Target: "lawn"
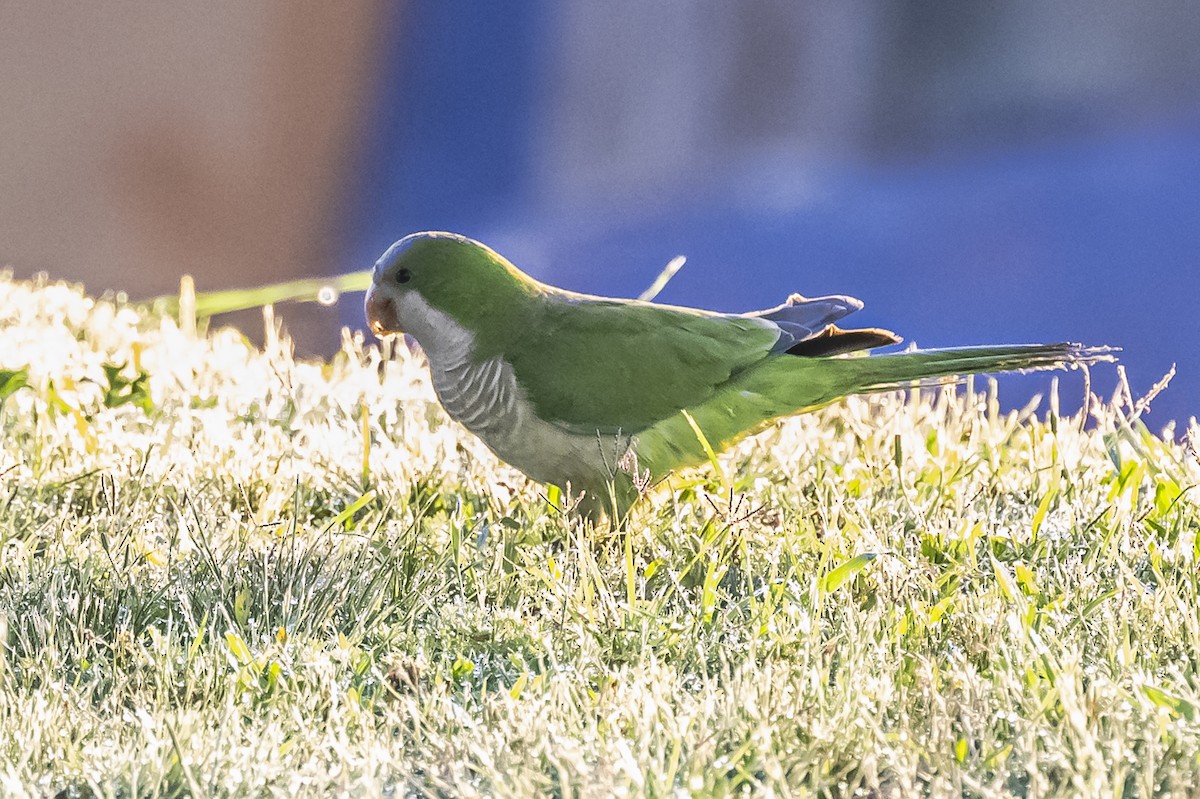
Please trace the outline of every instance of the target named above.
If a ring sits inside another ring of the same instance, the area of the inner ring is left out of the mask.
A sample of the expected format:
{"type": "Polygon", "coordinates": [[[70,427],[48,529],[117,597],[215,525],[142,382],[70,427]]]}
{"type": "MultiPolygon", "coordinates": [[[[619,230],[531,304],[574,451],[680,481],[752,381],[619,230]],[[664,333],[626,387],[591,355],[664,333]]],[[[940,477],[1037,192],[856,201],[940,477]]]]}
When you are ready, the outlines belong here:
{"type": "Polygon", "coordinates": [[[772,427],[704,469],[676,476],[647,497],[626,530],[588,529],[560,508],[564,500],[505,466],[440,410],[418,356],[349,336],[330,362],[297,360],[266,310],[267,343],[259,350],[231,329],[196,330],[185,301],[182,321],[165,310],[87,297],[71,286],[0,278],[0,793],[4,796],[731,796],[1188,796],[1200,787],[1200,581],[1197,576],[1200,464],[1190,446],[1147,431],[1130,403],[1091,403],[1088,421],[1056,413],[1051,374],[1043,407],[1002,413],[995,383],[852,400],[772,427]]]}

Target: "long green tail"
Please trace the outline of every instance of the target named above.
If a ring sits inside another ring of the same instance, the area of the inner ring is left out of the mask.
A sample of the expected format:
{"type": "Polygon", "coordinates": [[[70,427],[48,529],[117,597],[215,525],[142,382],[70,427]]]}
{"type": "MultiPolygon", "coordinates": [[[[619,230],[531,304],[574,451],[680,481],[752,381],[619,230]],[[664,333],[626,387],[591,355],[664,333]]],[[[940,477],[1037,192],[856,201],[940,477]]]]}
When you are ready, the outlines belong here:
{"type": "MultiPolygon", "coordinates": [[[[706,401],[688,410],[711,446],[719,450],[756,431],[777,418],[813,410],[849,395],[910,388],[913,383],[978,373],[1018,372],[1077,367],[1114,360],[1112,348],[1059,343],[1044,345],[993,346],[921,351],[866,357],[814,357],[778,356],[732,380],[726,387],[706,401]]],[[[673,469],[702,462],[707,458],[696,434],[682,414],[677,414],[637,434],[640,465],[657,475],[673,469]]]]}
{"type": "Polygon", "coordinates": [[[822,376],[812,384],[812,388],[825,388],[825,395],[819,402],[824,403],[849,394],[877,392],[908,388],[912,382],[982,373],[1022,372],[1079,367],[1099,362],[1113,362],[1112,347],[1089,347],[1072,343],[972,347],[926,350],[861,358],[826,358],[818,369],[822,376]]]}

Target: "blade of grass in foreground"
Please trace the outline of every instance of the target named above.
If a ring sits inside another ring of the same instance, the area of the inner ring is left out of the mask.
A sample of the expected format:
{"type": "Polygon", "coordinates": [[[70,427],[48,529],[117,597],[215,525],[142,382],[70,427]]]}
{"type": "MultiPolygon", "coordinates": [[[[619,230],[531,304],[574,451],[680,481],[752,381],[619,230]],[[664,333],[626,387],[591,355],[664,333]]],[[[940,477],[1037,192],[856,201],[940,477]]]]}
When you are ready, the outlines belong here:
{"type": "Polygon", "coordinates": [[[870,563],[877,558],[877,554],[868,552],[860,554],[841,564],[825,575],[821,582],[821,588],[827,593],[832,593],[861,571],[870,563]]]}
{"type": "MultiPolygon", "coordinates": [[[[285,302],[316,302],[326,305],[333,305],[343,293],[364,291],[371,285],[371,270],[363,270],[342,275],[324,278],[307,278],[271,284],[253,288],[223,290],[195,293],[195,313],[197,317],[205,317],[285,302]]],[[[157,311],[178,315],[181,304],[179,295],[165,295],[150,300],[149,305],[157,311]]]]}

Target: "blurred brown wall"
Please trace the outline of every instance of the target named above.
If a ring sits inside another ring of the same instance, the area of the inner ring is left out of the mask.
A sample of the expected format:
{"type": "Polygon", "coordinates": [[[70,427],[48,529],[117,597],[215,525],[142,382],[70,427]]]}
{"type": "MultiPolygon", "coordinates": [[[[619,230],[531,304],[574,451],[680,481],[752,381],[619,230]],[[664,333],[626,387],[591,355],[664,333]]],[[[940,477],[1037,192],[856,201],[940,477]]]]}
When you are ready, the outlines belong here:
{"type": "MultiPolygon", "coordinates": [[[[290,277],[344,271],[347,265],[336,262],[342,206],[358,163],[356,145],[367,122],[384,8],[384,0],[266,3],[216,0],[204,3],[78,3],[7,2],[0,5],[0,262],[24,276],[38,271],[85,282],[91,292],[122,288],[135,297],[175,291],[182,273],[193,273],[200,289],[257,285],[290,277]]],[[[304,349],[325,350],[335,338],[336,310],[307,306],[283,311],[304,349]]]]}

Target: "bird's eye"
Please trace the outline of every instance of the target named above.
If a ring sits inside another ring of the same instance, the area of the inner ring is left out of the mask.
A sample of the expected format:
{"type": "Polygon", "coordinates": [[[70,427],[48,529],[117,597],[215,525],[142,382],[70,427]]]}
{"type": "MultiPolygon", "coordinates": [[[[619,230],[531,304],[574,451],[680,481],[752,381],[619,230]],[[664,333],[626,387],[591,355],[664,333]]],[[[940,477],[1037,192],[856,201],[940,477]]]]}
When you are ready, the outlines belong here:
{"type": "Polygon", "coordinates": [[[394,278],[396,282],[401,284],[409,282],[412,277],[410,270],[406,269],[400,269],[395,274],[394,278]]]}

